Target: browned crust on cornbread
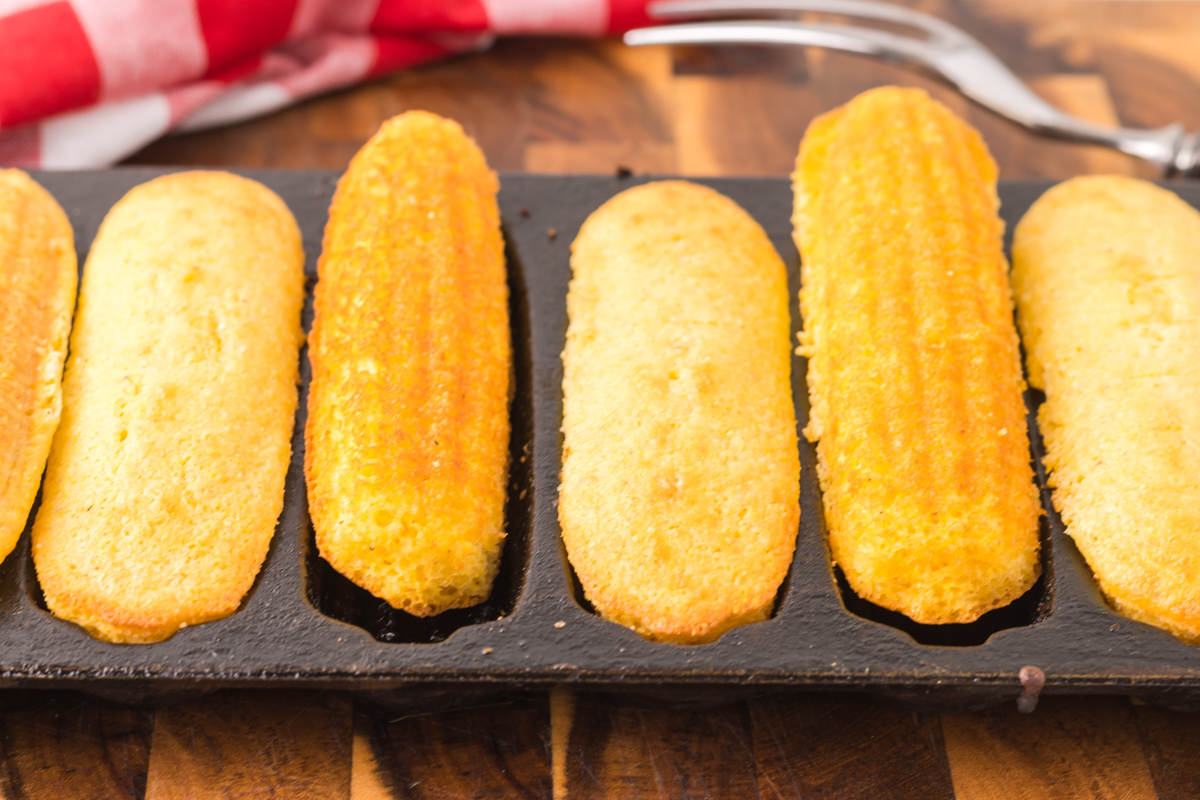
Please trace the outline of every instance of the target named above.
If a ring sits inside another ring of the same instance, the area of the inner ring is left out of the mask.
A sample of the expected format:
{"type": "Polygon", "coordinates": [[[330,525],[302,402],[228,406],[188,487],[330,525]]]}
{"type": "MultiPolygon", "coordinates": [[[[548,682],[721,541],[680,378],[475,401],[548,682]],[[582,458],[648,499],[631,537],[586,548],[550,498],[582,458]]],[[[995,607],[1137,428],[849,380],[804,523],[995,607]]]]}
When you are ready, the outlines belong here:
{"type": "Polygon", "coordinates": [[[712,642],[730,627],[767,618],[792,557],[798,525],[799,462],[791,384],[786,270],[762,229],[736,204],[711,189],[684,182],[661,182],[630,189],[608,201],[587,219],[572,247],[573,276],[567,298],[569,322],[564,353],[564,445],[559,517],[568,555],[588,599],[603,616],[652,639],[680,643],[712,642]]]}
{"type": "Polygon", "coordinates": [[[498,182],[478,148],[455,123],[425,112],[409,112],[386,122],[356,156],[340,182],[331,208],[319,270],[310,352],[313,370],[306,435],[306,470],[310,508],[320,554],[347,578],[398,608],[421,617],[476,604],[488,598],[498,568],[504,533],[504,508],[509,436],[508,405],[512,366],[505,264],[497,201],[498,182]]]}
{"type": "Polygon", "coordinates": [[[1200,642],[1200,214],[1170,191],[1124,176],[1093,176],[1073,179],[1049,190],[1032,206],[1015,230],[1013,279],[1031,382],[1047,394],[1038,416],[1047,451],[1045,460],[1055,505],[1110,602],[1129,617],[1167,630],[1187,642],[1200,642]]]}
{"type": "Polygon", "coordinates": [[[995,166],[980,136],[921,90],[888,87],[868,92],[812,122],[801,146],[795,174],[795,237],[802,256],[803,351],[809,358],[808,382],[812,409],[806,436],[818,442],[818,462],[831,554],[857,595],[923,623],[965,623],[1016,599],[1032,586],[1040,571],[1038,533],[1039,501],[1030,465],[1019,351],[1001,242],[995,166]]]}
{"type": "Polygon", "coordinates": [[[37,491],[61,410],[61,380],[76,292],[77,266],[71,225],[59,205],[43,188],[20,170],[0,170],[0,560],[11,552],[24,528],[37,491]]]}
{"type": "Polygon", "coordinates": [[[33,528],[33,558],[49,610],[114,643],[161,641],[179,628],[234,613],[262,564],[281,509],[297,396],[300,314],[304,293],[303,258],[299,229],[284,203],[261,184],[225,173],[193,172],[167,175],[132,189],[106,216],[87,259],[63,386],[63,415],[50,455],[42,503],[33,528]]]}

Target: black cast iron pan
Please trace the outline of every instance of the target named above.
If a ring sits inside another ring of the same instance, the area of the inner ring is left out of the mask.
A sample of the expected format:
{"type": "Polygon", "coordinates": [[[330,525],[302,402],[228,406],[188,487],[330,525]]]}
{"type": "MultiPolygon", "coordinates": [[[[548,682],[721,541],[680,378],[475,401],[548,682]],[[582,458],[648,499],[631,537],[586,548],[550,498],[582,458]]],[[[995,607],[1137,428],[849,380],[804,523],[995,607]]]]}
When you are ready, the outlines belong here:
{"type": "MultiPolygon", "coordinates": [[[[239,613],[185,630],[153,646],[105,644],[45,611],[29,554],[28,532],[0,569],[0,686],[74,688],[129,700],[168,697],[222,687],[318,687],[362,691],[378,699],[437,704],[490,691],[566,684],[641,693],[669,701],[694,702],[795,687],[875,692],[930,709],[968,709],[1015,697],[1021,690],[1018,674],[1025,665],[1043,669],[1048,693],[1134,693],[1183,707],[1200,695],[1200,648],[1185,645],[1163,631],[1119,617],[1107,607],[1078,551],[1064,534],[1039,469],[1047,515],[1043,530],[1043,576],[1026,596],[970,625],[921,626],[856,598],[830,565],[824,541],[813,448],[800,437],[802,513],[795,558],[770,620],[731,631],[713,644],[692,647],[650,642],[591,613],[563,553],[555,512],[560,450],[561,384],[569,246],[584,219],[607,198],[644,178],[503,174],[500,204],[508,250],[517,390],[513,406],[513,468],[507,510],[508,537],[494,594],[486,604],[421,620],[391,610],[338,575],[315,554],[301,470],[308,364],[302,352],[302,383],[284,509],[264,567],[239,613]]],[[[168,170],[138,168],[34,175],[63,204],[75,227],[81,266],[104,213],[130,188],[168,170]]],[[[783,178],[700,180],[736,200],[764,226],[789,269],[793,332],[798,331],[798,257],[790,236],[791,187],[783,178]]],[[[270,186],[290,205],[303,231],[310,291],[337,172],[238,171],[270,186]]],[[[1049,183],[1001,183],[1002,211],[1009,230],[1049,183]]],[[[804,359],[794,357],[793,389],[800,428],[808,418],[804,359]]],[[[1200,207],[1200,185],[1171,184],[1185,200],[1200,207]]],[[[1035,461],[1042,445],[1030,416],[1035,461]]]]}

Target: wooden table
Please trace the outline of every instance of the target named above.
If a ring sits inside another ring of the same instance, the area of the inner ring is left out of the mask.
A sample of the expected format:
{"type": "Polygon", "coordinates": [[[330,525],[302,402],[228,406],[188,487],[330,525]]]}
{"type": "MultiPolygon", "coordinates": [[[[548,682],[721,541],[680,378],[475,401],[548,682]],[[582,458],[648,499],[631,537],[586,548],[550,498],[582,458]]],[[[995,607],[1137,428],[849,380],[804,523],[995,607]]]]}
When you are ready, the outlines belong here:
{"type": "MultiPolygon", "coordinates": [[[[458,711],[409,715],[370,706],[346,694],[288,691],[230,691],[160,708],[127,707],[64,692],[7,692],[0,713],[3,794],[12,798],[427,798],[588,797],[989,798],[1200,798],[1200,719],[1116,697],[1044,697],[1034,716],[1018,715],[1012,704],[970,714],[919,714],[862,695],[792,694],[740,702],[714,710],[677,712],[643,708],[627,698],[559,691],[504,698],[458,711]]],[[[1153,177],[1151,169],[1119,154],[1033,138],[911,72],[850,56],[816,50],[735,48],[630,49],[612,41],[508,40],[483,53],[398,75],[238,126],[155,142],[129,163],[341,168],[384,118],[410,108],[426,108],[460,120],[498,170],[610,173],[619,167],[662,175],[787,174],[808,120],[871,86],[891,83],[924,86],[982,130],[1006,177],[1063,177],[1102,170],[1153,177]]],[[[991,47],[1041,94],[1071,112],[1096,121],[1150,127],[1174,121],[1200,128],[1200,6],[1191,3],[1069,0],[930,0],[919,5],[960,25],[991,47]]]]}

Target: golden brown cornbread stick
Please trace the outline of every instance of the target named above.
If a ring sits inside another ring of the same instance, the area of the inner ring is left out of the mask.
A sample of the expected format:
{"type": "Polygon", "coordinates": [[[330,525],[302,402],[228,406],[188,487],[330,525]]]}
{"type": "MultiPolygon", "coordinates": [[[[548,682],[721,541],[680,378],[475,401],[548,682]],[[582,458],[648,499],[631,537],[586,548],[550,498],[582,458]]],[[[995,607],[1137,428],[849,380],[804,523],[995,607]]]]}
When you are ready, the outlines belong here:
{"type": "Polygon", "coordinates": [[[569,322],[564,353],[564,444],[559,516],[566,549],[587,597],[602,616],[658,641],[708,643],[733,626],[766,619],[792,557],[799,521],[799,467],[795,419],[790,387],[789,319],[785,268],[760,226],[736,204],[711,189],[684,182],[662,182],[630,189],[609,200],[587,219],[572,247],[573,276],[567,299],[569,322]]]}
{"type": "Polygon", "coordinates": [[[71,224],[55,200],[25,173],[18,170],[0,170],[0,561],[10,553],[23,530],[37,491],[61,411],[61,379],[76,292],[77,266],[71,224]]]}
{"type": "Polygon", "coordinates": [[[1047,447],[1046,463],[1055,506],[1112,604],[1124,615],[1165,629],[1188,642],[1200,642],[1200,213],[1168,191],[1128,177],[1097,176],[1074,179],[1051,189],[1036,202],[1015,229],[1013,282],[1032,384],[1046,392],[1038,419],[1047,447]]]}
{"type": "Polygon", "coordinates": [[[320,554],[343,575],[395,607],[422,617],[475,604],[488,598],[501,554],[509,434],[508,403],[512,367],[505,265],[496,194],[499,186],[478,148],[455,123],[425,112],[410,112],[388,121],[355,157],[339,185],[331,208],[320,265],[310,349],[313,370],[306,437],[306,468],[309,502],[320,554]]]}
{"type": "Polygon", "coordinates": [[[801,146],[795,174],[795,237],[802,256],[803,351],[809,358],[808,382],[812,409],[806,436],[818,442],[818,465],[832,557],[857,595],[923,623],[964,623],[1007,604],[1028,590],[1039,574],[1038,497],[1030,465],[1019,351],[1001,242],[995,166],[978,134],[921,90],[888,88],[869,91],[811,123],[801,146]]]}
{"type": "Polygon", "coordinates": [[[304,281],[300,233],[290,211],[275,194],[254,181],[219,172],[185,172],[162,177],[132,189],[106,216],[87,259],[63,386],[63,415],[51,451],[41,505],[33,529],[33,558],[49,610],[105,640],[130,643],[160,641],[181,628],[234,613],[261,566],[281,510],[294,420],[304,281]]]}

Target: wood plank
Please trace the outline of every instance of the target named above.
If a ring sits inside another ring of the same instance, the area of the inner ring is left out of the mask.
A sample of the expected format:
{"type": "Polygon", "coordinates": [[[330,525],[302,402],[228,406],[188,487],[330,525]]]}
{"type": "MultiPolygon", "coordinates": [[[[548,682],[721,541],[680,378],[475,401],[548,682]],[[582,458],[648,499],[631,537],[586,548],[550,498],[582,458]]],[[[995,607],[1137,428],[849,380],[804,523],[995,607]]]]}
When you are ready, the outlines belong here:
{"type": "Polygon", "coordinates": [[[155,722],[146,793],[147,800],[205,800],[209,798],[248,798],[277,797],[292,800],[333,800],[350,796],[352,705],[345,694],[305,691],[228,691],[200,700],[159,708],[155,722]]]}
{"type": "Polygon", "coordinates": [[[1125,46],[1120,37],[1113,37],[1100,43],[1095,52],[1097,71],[1105,76],[1121,119],[1132,127],[1155,128],[1178,121],[1191,131],[1200,127],[1200,77],[1174,64],[1165,62],[1160,54],[1147,53],[1125,46]]]}
{"type": "Polygon", "coordinates": [[[972,0],[970,7],[973,13],[985,19],[1022,26],[1035,34],[1032,43],[1039,47],[1058,42],[1067,37],[1078,38],[1095,36],[1099,32],[1114,30],[1170,31],[1200,25],[1200,5],[1172,0],[1106,0],[1081,6],[1080,0],[1040,0],[1036,4],[1023,0],[972,0]]]}
{"type": "Polygon", "coordinates": [[[1153,800],[1157,797],[1149,768],[1138,737],[1133,710],[1127,697],[1062,697],[1042,697],[1033,715],[1022,715],[1009,703],[979,713],[942,715],[941,722],[957,800],[991,800],[1000,796],[1009,800],[1052,800],[1087,797],[1096,800],[1153,800]]]}
{"type": "Polygon", "coordinates": [[[355,712],[354,717],[354,731],[350,799],[355,800],[389,800],[400,795],[394,794],[389,784],[389,779],[376,757],[372,742],[373,719],[366,714],[355,712]]]}
{"type": "Polygon", "coordinates": [[[1200,715],[1194,712],[1182,713],[1148,705],[1137,705],[1133,708],[1139,734],[1159,800],[1184,800],[1200,797],[1200,715]]]}
{"type": "Polygon", "coordinates": [[[1175,29],[1146,31],[1114,29],[1103,32],[1098,38],[1108,45],[1118,45],[1148,57],[1179,70],[1193,81],[1200,81],[1200,15],[1193,9],[1187,24],[1175,29]]]}
{"type": "Polygon", "coordinates": [[[673,85],[676,49],[668,46],[652,46],[628,47],[616,39],[599,40],[595,45],[605,58],[624,74],[633,77],[637,83],[637,90],[654,109],[656,119],[668,123],[657,130],[659,141],[667,141],[669,137],[669,122],[673,100],[673,85]]]}
{"type": "MultiPolygon", "coordinates": [[[[1084,120],[1102,125],[1117,127],[1120,123],[1105,78],[1096,74],[1057,74],[1043,76],[1029,81],[1029,86],[1045,100],[1065,112],[1084,120]]],[[[1071,146],[1071,152],[1080,162],[1079,173],[1100,173],[1137,175],[1142,161],[1109,148],[1094,146],[1071,146]]]]}
{"type": "Polygon", "coordinates": [[[673,145],[654,142],[632,141],[623,143],[595,142],[530,142],[525,151],[525,170],[529,172],[565,174],[571,173],[614,174],[619,170],[626,169],[636,174],[674,175],[679,173],[676,150],[673,145]]]}
{"type": "Polygon", "coordinates": [[[552,792],[553,800],[568,800],[568,775],[567,768],[570,758],[570,737],[574,726],[575,710],[575,693],[569,689],[557,688],[550,691],[551,748],[552,752],[552,792]]]}
{"type": "Polygon", "coordinates": [[[437,713],[403,714],[359,706],[356,711],[352,793],[353,800],[381,800],[385,798],[487,800],[505,798],[549,800],[552,796],[549,701],[545,692],[516,700],[504,699],[460,710],[437,713]]]}
{"type": "Polygon", "coordinates": [[[643,142],[671,144],[671,110],[669,106],[670,51],[662,47],[645,53],[631,53],[631,49],[613,41],[572,42],[561,39],[538,44],[544,57],[537,60],[530,74],[529,107],[530,121],[528,142],[617,143],[643,142]]]}
{"type": "Polygon", "coordinates": [[[810,78],[805,48],[777,46],[744,45],[701,46],[697,45],[678,45],[672,49],[673,73],[677,76],[735,77],[743,78],[758,77],[795,84],[805,83],[810,78]]]}
{"type": "Polygon", "coordinates": [[[691,176],[740,175],[788,175],[793,168],[800,141],[809,121],[824,109],[812,91],[804,86],[763,78],[724,78],[684,75],[676,78],[676,113],[674,130],[680,173],[691,176]],[[789,108],[787,116],[776,113],[777,108],[789,108]]]}
{"type": "Polygon", "coordinates": [[[531,88],[529,74],[542,52],[538,44],[523,45],[521,40],[502,40],[490,52],[468,55],[406,71],[307,101],[270,115],[215,130],[172,136],[153,143],[124,161],[129,164],[168,164],[295,168],[344,168],[357,150],[384,120],[410,109],[426,109],[457,120],[480,145],[494,169],[522,169],[527,130],[526,95],[531,88]]]}
{"type": "Polygon", "coordinates": [[[639,174],[676,175],[678,171],[675,146],[667,128],[673,107],[672,57],[670,47],[630,48],[609,39],[589,45],[590,57],[582,62],[588,72],[601,72],[582,82],[566,81],[558,71],[537,74],[535,127],[525,150],[524,168],[530,172],[611,174],[621,167],[639,174]],[[629,99],[618,112],[619,124],[607,112],[596,119],[596,108],[607,105],[605,84],[618,86],[629,99]],[[580,120],[580,125],[549,114],[548,108],[560,109],[569,120],[580,120]],[[550,132],[565,129],[568,139],[550,132]]]}
{"type": "Polygon", "coordinates": [[[58,800],[62,798],[108,799],[113,798],[140,800],[145,792],[154,714],[153,709],[126,707],[65,692],[41,692],[22,690],[23,698],[0,713],[0,745],[3,751],[4,770],[0,774],[0,795],[11,800],[58,800]]]}
{"type": "Polygon", "coordinates": [[[357,93],[369,88],[375,113],[374,128],[390,117],[408,110],[424,109],[458,121],[484,152],[491,167],[498,170],[519,170],[523,168],[524,149],[529,133],[529,95],[531,91],[531,71],[544,55],[536,43],[505,39],[497,42],[493,49],[485,53],[473,54],[399,73],[353,91],[357,93]]]}
{"type": "Polygon", "coordinates": [[[1031,11],[1023,15],[1008,16],[991,12],[985,0],[965,3],[954,0],[934,0],[920,9],[960,28],[978,40],[1017,75],[1023,78],[1044,74],[1052,74],[1070,71],[1060,48],[1042,46],[1041,41],[1047,28],[1061,29],[1090,14],[1078,13],[1085,7],[1074,1],[1070,11],[1062,10],[1056,18],[1041,16],[1035,7],[1043,4],[1027,4],[1031,11]],[[1035,18],[1039,24],[1031,24],[1035,18]]]}
{"type": "Polygon", "coordinates": [[[575,800],[595,798],[751,798],[760,796],[747,706],[743,702],[703,711],[676,711],[641,706],[632,697],[597,693],[577,693],[565,767],[565,796],[575,800]]]}
{"type": "Polygon", "coordinates": [[[762,797],[814,800],[849,798],[888,798],[892,800],[952,800],[954,793],[937,716],[911,712],[877,699],[853,694],[792,694],[754,700],[749,703],[759,790],[762,797]]]}

